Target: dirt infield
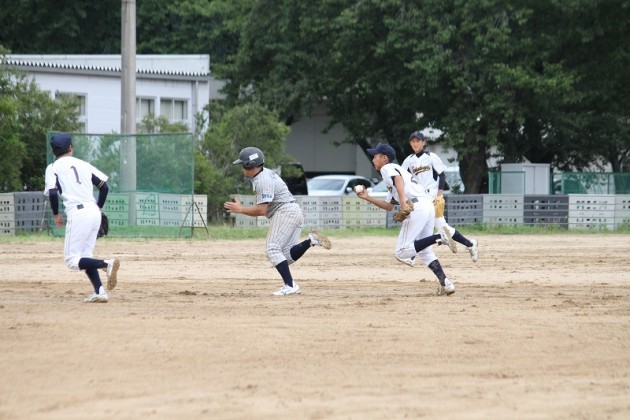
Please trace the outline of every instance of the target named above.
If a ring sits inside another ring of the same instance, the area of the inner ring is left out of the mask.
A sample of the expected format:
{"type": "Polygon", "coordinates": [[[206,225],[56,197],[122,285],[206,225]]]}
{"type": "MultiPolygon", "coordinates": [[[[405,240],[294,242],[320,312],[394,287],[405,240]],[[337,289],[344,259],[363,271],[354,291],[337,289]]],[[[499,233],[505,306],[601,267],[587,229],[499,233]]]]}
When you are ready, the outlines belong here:
{"type": "Polygon", "coordinates": [[[291,270],[302,288],[301,296],[273,297],[270,293],[282,284],[264,257],[264,240],[222,241],[98,241],[97,256],[121,258],[118,285],[107,304],[86,304],[81,301],[91,290],[85,274],[66,270],[61,259],[62,242],[0,244],[0,419],[190,418],[359,419],[375,418],[480,419],[625,419],[630,418],[630,235],[480,235],[480,260],[473,265],[464,249],[453,255],[445,246],[435,250],[458,290],[451,297],[435,296],[436,282],[429,268],[404,266],[393,259],[394,237],[334,238],[332,251],[313,247],[291,270]]]}

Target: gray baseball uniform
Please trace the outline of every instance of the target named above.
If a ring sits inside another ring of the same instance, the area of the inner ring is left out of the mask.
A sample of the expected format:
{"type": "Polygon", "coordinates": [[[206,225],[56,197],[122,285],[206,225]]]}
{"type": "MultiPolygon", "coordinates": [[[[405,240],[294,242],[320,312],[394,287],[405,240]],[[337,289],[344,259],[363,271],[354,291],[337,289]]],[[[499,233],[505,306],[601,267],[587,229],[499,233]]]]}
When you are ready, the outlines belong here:
{"type": "Polygon", "coordinates": [[[294,262],[290,254],[290,250],[298,241],[304,222],[304,217],[300,207],[284,182],[276,173],[267,168],[263,168],[252,180],[253,189],[256,196],[256,204],[268,203],[266,218],[270,219],[271,224],[266,241],[267,257],[274,267],[286,259],[290,265],[294,262]]]}

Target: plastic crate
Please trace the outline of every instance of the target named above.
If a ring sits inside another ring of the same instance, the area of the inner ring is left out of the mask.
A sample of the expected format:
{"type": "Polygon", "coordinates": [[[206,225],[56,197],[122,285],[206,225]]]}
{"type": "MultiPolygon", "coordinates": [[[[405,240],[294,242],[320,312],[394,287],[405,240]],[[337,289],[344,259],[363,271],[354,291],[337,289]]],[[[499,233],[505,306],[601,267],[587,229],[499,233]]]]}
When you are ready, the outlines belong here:
{"type": "Polygon", "coordinates": [[[568,227],[569,203],[569,197],[566,195],[526,195],[524,201],[523,223],[527,225],[557,225],[563,227],[568,227]]]}
{"type": "Polygon", "coordinates": [[[483,195],[475,195],[471,194],[459,195],[450,194],[445,196],[445,217],[449,224],[453,226],[480,224],[483,222],[483,195]]]}

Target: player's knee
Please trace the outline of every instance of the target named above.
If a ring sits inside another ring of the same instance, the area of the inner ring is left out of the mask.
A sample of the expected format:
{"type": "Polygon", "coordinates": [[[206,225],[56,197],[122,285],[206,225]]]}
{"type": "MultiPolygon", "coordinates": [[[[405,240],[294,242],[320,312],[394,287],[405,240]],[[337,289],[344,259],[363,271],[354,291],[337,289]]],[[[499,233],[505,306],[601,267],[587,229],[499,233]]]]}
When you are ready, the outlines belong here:
{"type": "Polygon", "coordinates": [[[410,245],[396,250],[396,256],[399,258],[405,259],[415,257],[417,254],[414,245],[410,245]]]}
{"type": "Polygon", "coordinates": [[[283,254],[280,250],[274,249],[268,249],[266,253],[267,258],[273,266],[275,266],[281,262],[285,260],[285,258],[283,254]]]}
{"type": "Polygon", "coordinates": [[[430,247],[423,250],[419,253],[418,252],[418,257],[427,267],[433,261],[437,259],[433,251],[430,247]]]}

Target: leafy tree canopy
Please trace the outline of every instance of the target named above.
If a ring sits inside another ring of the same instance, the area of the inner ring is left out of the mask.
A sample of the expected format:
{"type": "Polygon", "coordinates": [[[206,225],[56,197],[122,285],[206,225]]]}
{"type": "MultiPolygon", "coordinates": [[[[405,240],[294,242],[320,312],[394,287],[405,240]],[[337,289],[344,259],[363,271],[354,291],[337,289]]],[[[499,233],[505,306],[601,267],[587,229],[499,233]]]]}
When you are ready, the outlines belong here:
{"type": "Polygon", "coordinates": [[[46,166],[46,132],[53,130],[72,131],[78,129],[78,104],[70,98],[51,99],[49,93],[40,90],[35,83],[23,74],[13,71],[6,66],[4,57],[0,50],[0,151],[0,191],[44,190],[44,170],[46,166]]]}
{"type": "MultiPolygon", "coordinates": [[[[627,42],[630,37],[630,0],[527,0],[519,2],[504,0],[419,0],[415,2],[337,0],[313,2],[293,0],[148,0],[137,3],[137,53],[210,53],[216,76],[226,80],[230,107],[253,101],[275,111],[286,124],[308,116],[315,105],[324,102],[331,116],[331,124],[340,123],[347,127],[348,140],[365,148],[379,141],[390,141],[401,159],[408,152],[407,133],[422,127],[434,127],[446,133],[439,142],[456,150],[467,193],[484,192],[488,158],[495,157],[498,162],[547,162],[562,170],[594,168],[609,163],[615,171],[628,170],[630,151],[630,91],[627,74],[630,58],[627,42]]],[[[44,0],[17,0],[0,12],[0,42],[16,53],[119,53],[120,49],[120,16],[120,2],[65,2],[60,6],[44,0]]]]}

